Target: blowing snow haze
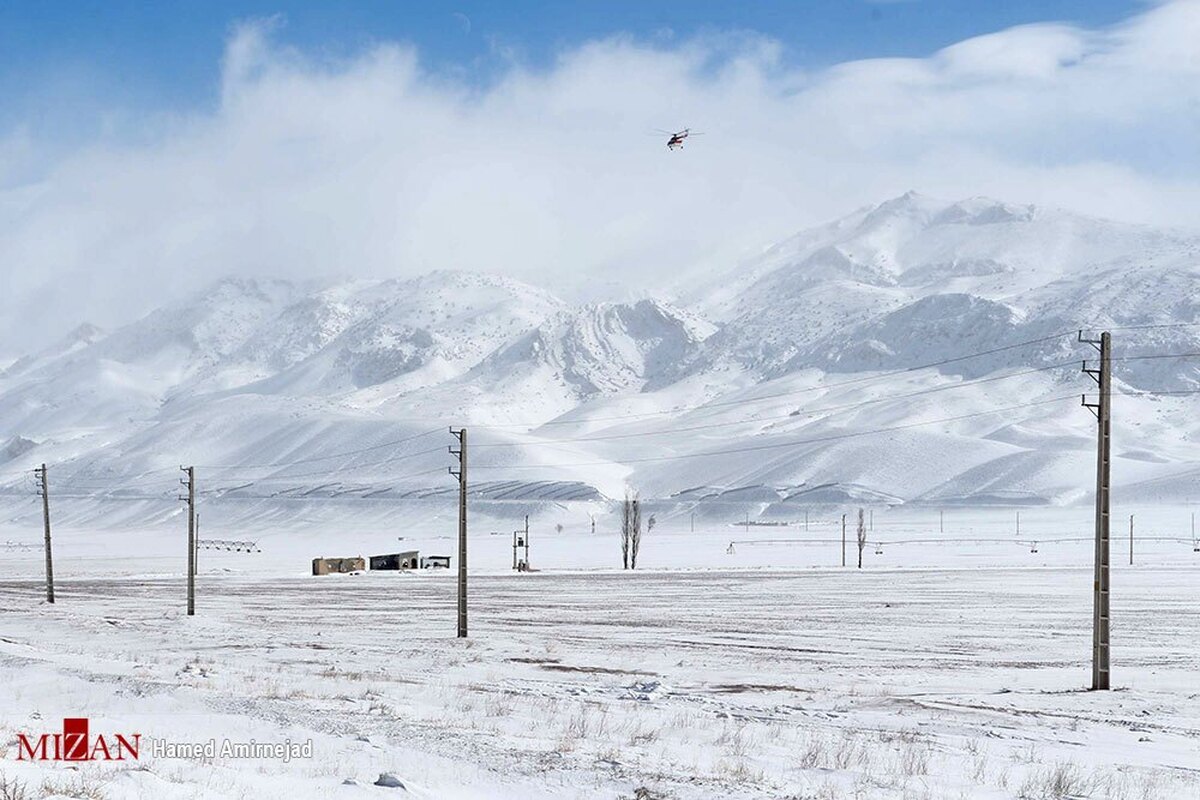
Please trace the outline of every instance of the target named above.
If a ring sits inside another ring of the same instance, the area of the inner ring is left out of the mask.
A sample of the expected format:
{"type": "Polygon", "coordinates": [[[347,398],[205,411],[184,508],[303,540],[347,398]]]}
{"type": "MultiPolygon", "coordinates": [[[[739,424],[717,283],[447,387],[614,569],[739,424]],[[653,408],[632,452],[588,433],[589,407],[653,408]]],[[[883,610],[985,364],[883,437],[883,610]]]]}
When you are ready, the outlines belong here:
{"type": "MultiPolygon", "coordinates": [[[[573,299],[626,300],[648,293],[678,296],[790,234],[913,188],[937,197],[988,196],[1154,226],[1193,225],[1200,202],[1200,61],[1200,2],[1187,0],[1152,5],[1116,24],[1037,23],[1003,28],[915,56],[810,64],[768,31],[599,36],[559,47],[542,60],[525,59],[498,40],[481,56],[486,72],[465,64],[437,66],[414,42],[379,40],[338,50],[291,43],[287,18],[244,21],[231,27],[208,93],[186,108],[156,106],[102,85],[88,92],[90,73],[43,85],[24,79],[37,104],[12,102],[0,116],[0,357],[14,358],[68,332],[82,318],[109,329],[227,276],[303,280],[328,275],[408,279],[440,269],[503,274],[573,299]],[[682,151],[669,153],[654,128],[704,130],[682,151]]],[[[903,14],[904,7],[876,4],[877,15],[903,14]]],[[[478,37],[487,17],[481,14],[469,29],[478,37]]]]}
{"type": "MultiPolygon", "coordinates": [[[[181,460],[202,466],[210,491],[258,512],[273,503],[284,516],[323,497],[413,500],[443,496],[447,454],[436,438],[447,418],[475,428],[474,489],[480,500],[600,501],[636,484],[651,498],[721,513],[751,497],[766,517],[791,515],[799,504],[1070,504],[1087,499],[1080,480],[1094,457],[1093,423],[1079,407],[1081,353],[1075,330],[1122,329],[1115,375],[1119,414],[1136,422],[1122,435],[1114,466],[1123,500],[1184,500],[1198,477],[1185,441],[1196,431],[1200,340],[1200,319],[1200,236],[981,198],[946,203],[911,192],[793,236],[696,290],[696,300],[570,303],[541,288],[496,274],[441,271],[406,279],[305,282],[230,277],[108,333],[88,324],[0,372],[0,433],[8,443],[3,465],[10,491],[20,491],[14,469],[56,461],[61,481],[107,481],[136,498],[181,460]]],[[[147,508],[162,505],[151,490],[147,508]]]]}

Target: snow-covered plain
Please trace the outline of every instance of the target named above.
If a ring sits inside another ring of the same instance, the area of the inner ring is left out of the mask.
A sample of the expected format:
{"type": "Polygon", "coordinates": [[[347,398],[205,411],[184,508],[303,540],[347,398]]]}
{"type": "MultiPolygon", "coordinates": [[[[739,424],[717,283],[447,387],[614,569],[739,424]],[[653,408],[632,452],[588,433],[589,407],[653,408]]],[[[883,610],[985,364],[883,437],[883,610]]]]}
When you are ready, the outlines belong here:
{"type": "MultiPolygon", "coordinates": [[[[197,616],[185,617],[181,520],[153,529],[114,531],[63,528],[56,535],[57,604],[44,603],[39,550],[9,549],[0,563],[0,681],[6,688],[0,734],[9,749],[0,771],[35,797],[188,798],[422,797],[427,798],[1180,798],[1200,795],[1199,615],[1193,612],[1200,562],[1190,539],[1191,508],[1115,509],[1113,692],[1090,692],[1090,515],[1080,509],[1026,509],[999,511],[875,511],[860,572],[850,522],[847,568],[840,567],[840,515],[818,514],[773,527],[668,518],[647,535],[637,572],[622,572],[612,519],[601,517],[597,533],[577,523],[556,532],[552,515],[532,525],[534,573],[512,573],[508,520],[472,516],[471,637],[454,638],[454,575],[444,570],[312,577],[305,574],[312,555],[368,555],[402,549],[452,553],[452,513],[397,525],[291,526],[259,536],[262,553],[201,552],[197,616]],[[135,765],[34,766],[12,760],[15,733],[57,729],[64,716],[90,716],[94,730],[135,732],[172,741],[313,742],[313,756],[289,761],[144,757],[135,765]],[[1136,514],[1136,566],[1128,566],[1124,521],[1136,514]],[[402,780],[405,791],[371,785],[384,771],[402,780]]],[[[4,534],[13,543],[37,543],[38,529],[7,527],[4,534]]]]}

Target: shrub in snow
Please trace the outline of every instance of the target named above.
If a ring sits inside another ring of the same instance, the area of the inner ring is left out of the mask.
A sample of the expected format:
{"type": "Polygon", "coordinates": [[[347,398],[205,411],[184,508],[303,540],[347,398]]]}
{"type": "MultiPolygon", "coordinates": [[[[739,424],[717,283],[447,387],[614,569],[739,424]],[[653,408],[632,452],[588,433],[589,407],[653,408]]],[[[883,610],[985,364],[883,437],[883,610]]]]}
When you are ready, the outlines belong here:
{"type": "Polygon", "coordinates": [[[383,787],[404,789],[406,788],[402,781],[393,774],[384,772],[386,773],[381,773],[374,785],[383,787]]]}

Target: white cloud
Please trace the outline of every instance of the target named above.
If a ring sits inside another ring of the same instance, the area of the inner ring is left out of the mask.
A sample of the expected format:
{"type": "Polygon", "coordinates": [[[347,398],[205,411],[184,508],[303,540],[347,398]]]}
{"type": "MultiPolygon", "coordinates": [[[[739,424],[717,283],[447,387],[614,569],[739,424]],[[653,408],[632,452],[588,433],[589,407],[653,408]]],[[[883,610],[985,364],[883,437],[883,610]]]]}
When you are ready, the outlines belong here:
{"type": "Polygon", "coordinates": [[[911,188],[947,196],[989,194],[1137,221],[1193,225],[1200,207],[1200,56],[1200,1],[1159,5],[1115,29],[1085,30],[1060,24],[1024,26],[968,40],[923,59],[869,59],[810,74],[786,67],[781,43],[747,33],[649,44],[618,36],[565,51],[551,68],[536,71],[515,63],[487,89],[421,70],[418,51],[401,44],[380,45],[346,61],[327,62],[275,43],[286,34],[274,21],[237,27],[225,50],[219,108],[187,117],[146,117],[151,134],[126,143],[102,142],[54,158],[32,183],[18,161],[40,151],[22,130],[0,140],[0,316],[14,330],[47,323],[60,330],[84,318],[110,324],[226,273],[311,276],[333,272],[399,276],[441,267],[493,270],[553,285],[592,288],[614,283],[667,285],[689,270],[732,265],[742,255],[805,226],[911,188]],[[648,131],[686,126],[706,133],[673,154],[648,131]]]}

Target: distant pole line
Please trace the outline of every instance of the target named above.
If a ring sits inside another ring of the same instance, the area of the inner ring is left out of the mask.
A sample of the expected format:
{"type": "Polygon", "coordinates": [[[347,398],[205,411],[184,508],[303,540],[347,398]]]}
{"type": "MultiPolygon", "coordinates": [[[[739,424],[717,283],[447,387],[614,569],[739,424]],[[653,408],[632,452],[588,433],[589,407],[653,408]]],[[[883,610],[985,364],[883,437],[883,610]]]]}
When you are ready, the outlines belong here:
{"type": "MultiPolygon", "coordinates": [[[[1008,538],[984,537],[953,537],[947,538],[938,537],[934,538],[872,539],[866,543],[875,546],[889,546],[968,544],[996,544],[1029,546],[1031,541],[1008,538]]],[[[768,539],[752,539],[732,540],[733,544],[750,546],[763,545],[797,546],[836,543],[842,540],[834,538],[821,538],[787,539],[772,538],[768,539]]],[[[1094,535],[1040,537],[1037,542],[1041,544],[1057,544],[1094,542],[1094,535]]],[[[1191,544],[1193,540],[1182,536],[1142,536],[1137,539],[1143,542],[1169,542],[1191,544]]]]}
{"type": "MultiPolygon", "coordinates": [[[[261,551],[256,541],[223,540],[219,539],[201,539],[197,538],[197,549],[206,550],[253,553],[260,553],[261,551]]],[[[197,514],[197,530],[198,528],[199,516],[197,514]]]]}

